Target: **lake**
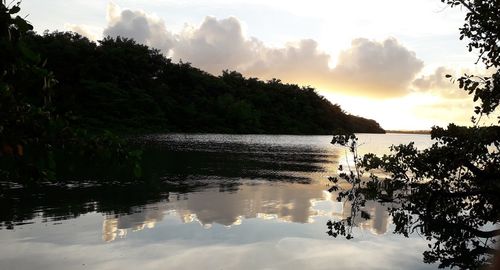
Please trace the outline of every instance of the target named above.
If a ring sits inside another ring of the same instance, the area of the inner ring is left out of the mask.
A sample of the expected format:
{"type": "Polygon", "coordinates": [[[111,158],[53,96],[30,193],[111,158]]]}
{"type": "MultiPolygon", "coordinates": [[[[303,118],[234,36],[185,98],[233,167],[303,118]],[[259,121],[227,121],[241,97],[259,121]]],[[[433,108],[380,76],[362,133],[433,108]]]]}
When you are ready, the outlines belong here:
{"type": "MultiPolygon", "coordinates": [[[[48,187],[43,191],[12,190],[1,196],[0,227],[0,269],[267,269],[436,269],[438,265],[424,264],[422,259],[428,243],[418,235],[411,235],[407,238],[392,234],[393,228],[385,206],[375,202],[368,202],[366,207],[372,218],[368,220],[359,220],[353,230],[354,239],[328,237],[326,222],[347,216],[350,205],[335,201],[336,196],[327,191],[329,187],[328,176],[336,175],[338,164],[347,164],[349,158],[345,149],[330,145],[331,136],[238,135],[192,134],[167,134],[134,138],[135,142],[145,146],[144,170],[162,180],[162,185],[100,186],[48,187]]],[[[429,135],[383,134],[358,134],[361,153],[387,153],[389,145],[413,142],[422,150],[432,143],[429,135]]]]}

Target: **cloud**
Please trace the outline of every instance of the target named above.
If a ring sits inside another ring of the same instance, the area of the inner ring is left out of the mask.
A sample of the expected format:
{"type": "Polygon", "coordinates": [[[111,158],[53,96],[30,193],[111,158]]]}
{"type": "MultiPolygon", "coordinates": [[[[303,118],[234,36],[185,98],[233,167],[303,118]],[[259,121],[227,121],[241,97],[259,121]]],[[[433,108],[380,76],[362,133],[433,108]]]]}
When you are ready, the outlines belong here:
{"type": "Polygon", "coordinates": [[[337,65],[332,71],[333,83],[337,88],[341,87],[353,93],[371,97],[393,97],[405,95],[409,85],[416,75],[423,67],[423,61],[417,58],[414,52],[409,50],[398,42],[395,38],[389,38],[381,42],[374,41],[362,38],[359,38],[352,41],[351,47],[340,54],[337,65]]]}
{"type": "Polygon", "coordinates": [[[208,16],[198,25],[186,25],[182,31],[175,33],[169,31],[163,20],[142,11],[122,10],[115,4],[109,4],[107,15],[108,25],[104,31],[104,36],[133,38],[138,42],[161,50],[175,61],[182,60],[213,74],[217,75],[226,69],[239,71],[247,76],[257,77],[265,80],[278,78],[285,82],[311,86],[327,91],[359,96],[382,98],[400,97],[406,95],[412,82],[423,67],[423,62],[411,51],[402,45],[394,38],[378,41],[361,38],[352,40],[351,47],[341,52],[334,68],[330,68],[331,55],[321,50],[316,40],[306,39],[287,43],[282,47],[269,47],[257,38],[245,36],[241,22],[235,17],[220,19],[208,16]]]}
{"type": "Polygon", "coordinates": [[[166,55],[175,43],[172,35],[166,28],[164,21],[155,16],[147,14],[143,11],[121,10],[115,3],[109,3],[107,13],[108,26],[104,30],[103,35],[113,37],[121,36],[122,37],[132,38],[138,42],[156,48],[161,49],[166,55]]]}
{"type": "Polygon", "coordinates": [[[330,55],[320,51],[317,42],[311,39],[305,39],[294,43],[290,42],[282,48],[277,48],[261,47],[259,53],[254,60],[252,64],[247,67],[243,72],[251,75],[266,79],[277,78],[290,82],[311,85],[324,84],[329,81],[330,71],[328,64],[330,60],[330,55]]]}
{"type": "Polygon", "coordinates": [[[248,39],[244,36],[240,22],[236,18],[232,17],[220,20],[213,17],[206,17],[199,27],[187,26],[177,37],[177,41],[174,48],[172,56],[177,59],[182,59],[192,63],[196,66],[213,73],[219,73],[223,70],[228,69],[242,69],[245,65],[253,60],[258,53],[259,48],[263,46],[257,39],[248,39]]]}
{"type": "MultiPolygon", "coordinates": [[[[2,258],[0,265],[3,269],[68,269],[68,265],[74,268],[101,269],[253,269],[386,269],[391,265],[391,269],[435,269],[435,265],[422,263],[421,258],[427,244],[424,239],[412,236],[408,239],[393,237],[368,237],[363,235],[360,240],[344,241],[335,241],[327,238],[317,239],[302,237],[273,237],[269,239],[254,239],[250,242],[236,242],[243,237],[234,237],[234,232],[226,230],[220,233],[228,235],[222,237],[216,234],[209,234],[205,231],[192,230],[183,230],[169,231],[167,226],[162,229],[151,230],[138,237],[106,244],[97,244],[88,239],[81,232],[76,234],[80,237],[68,244],[39,240],[35,237],[27,237],[20,241],[6,239],[0,247],[2,258]],[[174,236],[165,242],[165,236],[174,236]]],[[[70,237],[67,231],[59,231],[55,238],[70,237]]],[[[256,228],[248,228],[238,233],[243,234],[256,228]]],[[[269,223],[266,229],[277,227],[269,223]]],[[[96,231],[84,231],[93,236],[96,231]]],[[[305,232],[316,237],[317,233],[305,232]]],[[[316,227],[317,231],[323,229],[316,227]]],[[[277,229],[287,228],[283,226],[277,229]]]]}
{"type": "Polygon", "coordinates": [[[445,67],[440,67],[435,70],[433,74],[428,75],[424,76],[424,75],[414,81],[413,84],[417,89],[422,90],[428,90],[436,88],[446,88],[450,86],[450,80],[445,77],[447,74],[451,74],[454,73],[452,70],[445,67]]]}
{"type": "Polygon", "coordinates": [[[95,33],[96,32],[92,30],[91,27],[85,25],[69,24],[65,24],[65,28],[72,32],[74,32],[86,37],[91,40],[95,40],[99,39],[99,35],[95,33]]]}
{"type": "Polygon", "coordinates": [[[412,84],[414,91],[430,93],[447,99],[463,99],[468,97],[467,92],[462,90],[458,88],[458,84],[454,83],[450,78],[446,78],[446,75],[449,74],[455,77],[459,77],[462,72],[458,72],[450,68],[444,67],[439,67],[431,74],[427,75],[423,75],[413,81],[412,84]]]}
{"type": "Polygon", "coordinates": [[[468,99],[472,100],[472,97],[464,90],[459,88],[458,83],[456,79],[465,75],[463,74],[473,75],[476,77],[491,77],[495,70],[488,70],[480,66],[472,66],[465,68],[451,68],[442,66],[435,69],[432,74],[423,75],[413,81],[411,86],[413,91],[416,92],[427,93],[441,97],[445,99],[468,99]],[[452,76],[451,78],[445,78],[448,74],[452,76]]]}
{"type": "Polygon", "coordinates": [[[341,52],[338,59],[337,64],[333,69],[329,67],[331,56],[319,49],[316,40],[302,40],[295,44],[289,44],[283,48],[274,49],[270,48],[265,48],[258,59],[246,72],[252,75],[257,75],[264,78],[277,77],[285,81],[312,85],[326,90],[330,89],[352,95],[380,98],[397,97],[402,96],[408,93],[408,87],[423,66],[423,62],[416,57],[415,53],[407,49],[394,38],[390,38],[380,42],[366,39],[360,38],[353,40],[350,48],[341,52]]]}

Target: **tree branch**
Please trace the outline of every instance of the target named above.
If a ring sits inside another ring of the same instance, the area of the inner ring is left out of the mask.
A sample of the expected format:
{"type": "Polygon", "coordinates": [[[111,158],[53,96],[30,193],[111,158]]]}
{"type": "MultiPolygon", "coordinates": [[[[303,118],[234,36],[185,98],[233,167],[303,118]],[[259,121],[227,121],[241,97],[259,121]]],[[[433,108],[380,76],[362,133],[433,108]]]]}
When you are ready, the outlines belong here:
{"type": "Polygon", "coordinates": [[[479,15],[479,13],[472,8],[471,5],[470,5],[463,0],[458,0],[459,2],[471,12],[477,15],[479,15]]]}

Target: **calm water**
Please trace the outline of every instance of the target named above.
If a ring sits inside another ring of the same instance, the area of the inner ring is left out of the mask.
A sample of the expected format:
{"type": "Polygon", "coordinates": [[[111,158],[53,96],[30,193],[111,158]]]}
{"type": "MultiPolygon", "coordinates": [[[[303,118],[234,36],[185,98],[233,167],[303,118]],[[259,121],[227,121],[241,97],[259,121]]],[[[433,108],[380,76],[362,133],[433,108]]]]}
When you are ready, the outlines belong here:
{"type": "MultiPolygon", "coordinates": [[[[326,233],[326,221],[346,216],[349,206],[335,201],[335,194],[328,193],[328,176],[334,175],[339,163],[346,163],[346,150],[330,145],[331,136],[206,135],[175,134],[147,136],[136,140],[146,145],[145,170],[161,179],[164,184],[151,187],[55,187],[42,191],[30,192],[15,190],[1,196],[0,229],[0,269],[236,269],[437,269],[436,265],[422,263],[422,254],[428,243],[417,235],[406,238],[391,233],[392,227],[384,206],[371,201],[367,206],[373,219],[358,223],[354,231],[355,239],[331,238],[326,233]]],[[[399,134],[373,135],[361,134],[360,152],[386,153],[389,145],[415,141],[418,148],[424,148],[432,144],[428,135],[403,135],[399,134]]]]}

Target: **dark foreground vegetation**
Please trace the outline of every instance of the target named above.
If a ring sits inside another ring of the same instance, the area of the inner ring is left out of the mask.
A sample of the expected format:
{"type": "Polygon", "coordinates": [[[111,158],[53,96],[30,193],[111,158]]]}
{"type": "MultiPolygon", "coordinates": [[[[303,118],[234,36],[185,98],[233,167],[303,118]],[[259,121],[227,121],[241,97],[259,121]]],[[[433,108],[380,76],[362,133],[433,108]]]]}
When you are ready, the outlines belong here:
{"type": "MultiPolygon", "coordinates": [[[[423,255],[425,263],[438,263],[440,268],[485,269],[500,252],[498,245],[500,238],[500,128],[500,121],[495,125],[481,127],[481,118],[485,116],[493,116],[497,113],[500,102],[500,35],[500,0],[478,0],[440,0],[450,6],[462,8],[467,11],[464,26],[460,29],[461,39],[467,38],[469,51],[477,50],[479,54],[478,62],[482,61],[487,68],[493,69],[493,75],[488,77],[468,75],[457,78],[447,77],[455,81],[460,89],[467,91],[478,104],[474,111],[475,115],[472,119],[473,127],[461,127],[451,124],[446,128],[434,127],[430,133],[435,142],[430,148],[424,150],[416,149],[413,143],[391,147],[391,154],[380,157],[370,154],[359,158],[357,154],[357,138],[351,134],[340,134],[334,137],[332,143],[348,147],[354,156],[355,163],[352,170],[343,170],[339,167],[339,176],[330,178],[333,185],[330,191],[338,191],[338,201],[346,200],[352,204],[351,215],[345,219],[328,221],[328,234],[334,237],[343,236],[349,239],[354,237],[352,228],[361,220],[370,218],[370,214],[363,209],[367,200],[376,200],[386,204],[395,226],[394,232],[408,237],[411,234],[418,234],[428,240],[428,249],[423,255]],[[347,183],[348,189],[342,188],[341,182],[347,183]],[[381,170],[386,175],[380,176],[381,170]],[[369,171],[369,175],[362,174],[369,171]]],[[[500,269],[500,258],[497,258],[496,265],[491,269],[500,269]]]]}

